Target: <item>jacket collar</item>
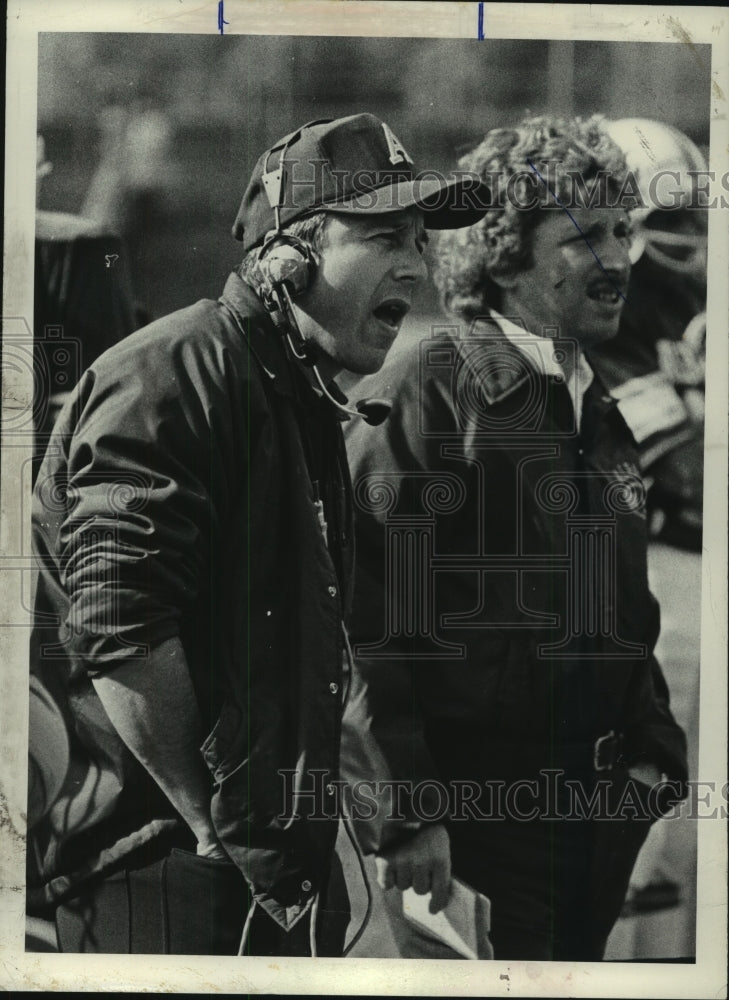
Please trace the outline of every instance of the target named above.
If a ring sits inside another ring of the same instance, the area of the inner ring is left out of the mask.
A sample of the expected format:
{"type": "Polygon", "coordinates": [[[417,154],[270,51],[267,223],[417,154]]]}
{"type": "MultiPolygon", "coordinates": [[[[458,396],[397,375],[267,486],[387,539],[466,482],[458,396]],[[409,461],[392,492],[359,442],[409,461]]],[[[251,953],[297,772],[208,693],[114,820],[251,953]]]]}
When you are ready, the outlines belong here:
{"type": "Polygon", "coordinates": [[[464,342],[467,345],[470,338],[486,340],[490,345],[499,346],[496,355],[497,363],[482,366],[479,372],[479,390],[489,405],[500,403],[530,381],[531,373],[531,365],[524,355],[504,333],[495,318],[483,317],[474,321],[464,342]],[[504,363],[508,357],[509,361],[504,363]]]}
{"type": "Polygon", "coordinates": [[[582,350],[577,349],[574,368],[568,378],[559,358],[559,354],[568,348],[561,348],[549,337],[535,335],[492,309],[491,317],[498,325],[508,340],[520,351],[536,364],[537,370],[555,381],[563,381],[571,397],[578,430],[580,426],[585,393],[594,380],[594,373],[582,350]]]}
{"type": "MultiPolygon", "coordinates": [[[[528,354],[522,350],[506,335],[495,317],[483,317],[474,321],[463,343],[468,344],[470,338],[486,340],[497,349],[494,353],[497,363],[478,366],[479,392],[490,406],[499,404],[524,388],[529,389],[534,372],[528,354]]],[[[583,400],[583,415],[589,414],[588,422],[593,426],[604,420],[619,422],[635,442],[633,432],[623,418],[616,398],[610,394],[595,367],[591,364],[592,378],[584,393],[583,400]]],[[[561,369],[545,372],[541,377],[551,381],[561,369]]]]}
{"type": "MultiPolygon", "coordinates": [[[[539,356],[540,360],[539,368],[550,378],[562,375],[562,369],[552,358],[552,349],[548,342],[531,334],[497,313],[473,321],[468,337],[483,338],[498,346],[500,362],[479,371],[480,389],[490,405],[501,402],[523,386],[528,384],[532,375],[531,365],[525,365],[524,360],[539,356]],[[511,363],[503,363],[506,355],[511,359],[511,363]]],[[[618,400],[611,396],[591,361],[588,351],[582,376],[585,395],[589,391],[600,399],[601,404],[607,409],[616,409],[618,400]]]]}
{"type": "Polygon", "coordinates": [[[290,396],[296,395],[292,374],[292,364],[287,355],[283,337],[272,321],[261,300],[247,283],[237,273],[230,273],[219,302],[232,313],[243,334],[250,349],[261,367],[279,393],[290,396]]]}

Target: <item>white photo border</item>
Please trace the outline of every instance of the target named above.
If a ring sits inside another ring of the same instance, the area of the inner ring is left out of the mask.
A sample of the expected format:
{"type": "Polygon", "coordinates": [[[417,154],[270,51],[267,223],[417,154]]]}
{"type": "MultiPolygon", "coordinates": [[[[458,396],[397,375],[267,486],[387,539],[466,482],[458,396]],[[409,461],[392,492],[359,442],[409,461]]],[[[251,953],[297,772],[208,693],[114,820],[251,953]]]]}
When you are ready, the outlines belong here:
{"type": "MultiPolygon", "coordinates": [[[[488,963],[368,959],[292,959],[36,954],[24,952],[24,833],[27,773],[27,627],[0,627],[0,660],[4,665],[0,695],[0,988],[7,990],[404,995],[626,997],[726,997],[726,823],[721,819],[698,824],[698,899],[696,964],[598,964],[492,962],[488,963]]],[[[712,81],[709,167],[720,177],[729,169],[729,13],[726,8],[555,4],[498,4],[349,0],[282,0],[225,0],[225,33],[454,38],[477,37],[480,17],[487,38],[662,42],[712,46],[712,81]]],[[[120,0],[9,0],[7,21],[5,220],[3,329],[25,317],[32,331],[38,32],[129,32],[213,34],[218,32],[218,0],[155,0],[154,4],[120,0]]],[[[727,539],[727,433],[729,224],[727,209],[710,212],[709,237],[707,384],[699,773],[722,783],[726,763],[727,539]]],[[[20,490],[19,472],[30,451],[5,432],[2,439],[0,545],[6,571],[0,580],[0,622],[21,622],[26,604],[6,555],[28,550],[15,544],[29,535],[28,505],[20,490]]],[[[29,406],[33,393],[29,378],[8,374],[3,383],[3,403],[13,409],[29,406]]]]}

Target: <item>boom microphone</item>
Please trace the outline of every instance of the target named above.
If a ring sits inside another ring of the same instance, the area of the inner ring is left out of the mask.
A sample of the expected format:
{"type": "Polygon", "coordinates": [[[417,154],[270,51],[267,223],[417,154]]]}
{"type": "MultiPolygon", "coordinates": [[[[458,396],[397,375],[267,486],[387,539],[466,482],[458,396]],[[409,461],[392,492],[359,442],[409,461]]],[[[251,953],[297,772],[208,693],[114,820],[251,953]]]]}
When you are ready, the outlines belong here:
{"type": "Polygon", "coordinates": [[[292,354],[303,364],[311,367],[321,391],[333,406],[349,417],[361,417],[368,425],[375,426],[380,425],[389,416],[393,405],[391,401],[381,398],[364,399],[356,402],[356,410],[344,405],[347,401],[343,394],[341,400],[337,400],[324,383],[316,364],[316,347],[308,342],[304,341],[297,324],[290,292],[286,282],[281,282],[275,289],[280,296],[278,325],[282,326],[292,354]],[[299,341],[298,350],[292,341],[291,334],[294,330],[299,341]]]}
{"type": "Polygon", "coordinates": [[[355,405],[356,409],[351,408],[338,401],[325,385],[316,364],[312,364],[312,369],[321,390],[328,400],[341,412],[349,416],[361,417],[368,425],[377,426],[384,422],[390,414],[393,405],[391,401],[383,398],[373,398],[358,400],[355,405]]]}

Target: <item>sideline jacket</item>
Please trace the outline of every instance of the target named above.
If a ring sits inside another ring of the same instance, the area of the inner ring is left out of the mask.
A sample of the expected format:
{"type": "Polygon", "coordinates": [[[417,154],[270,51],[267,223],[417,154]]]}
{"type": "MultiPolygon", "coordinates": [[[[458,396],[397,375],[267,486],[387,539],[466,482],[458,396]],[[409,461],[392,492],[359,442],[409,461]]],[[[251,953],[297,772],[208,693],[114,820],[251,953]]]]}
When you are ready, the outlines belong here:
{"type": "MultiPolygon", "coordinates": [[[[457,326],[396,351],[380,372],[361,381],[357,392],[394,399],[392,416],[377,429],[354,423],[345,432],[354,492],[358,558],[351,629],[358,672],[345,716],[342,765],[352,777],[367,778],[360,756],[367,749],[367,767],[382,779],[418,782],[454,775],[480,780],[488,767],[531,753],[531,767],[572,767],[582,746],[588,755],[596,740],[614,731],[627,761],[650,760],[672,780],[687,779],[685,736],[671,714],[665,680],[652,652],[659,632],[659,608],[648,587],[645,501],[634,440],[615,403],[596,377],[585,393],[579,432],[565,378],[541,370],[488,319],[459,332],[457,326]]],[[[574,349],[568,342],[554,342],[557,351],[574,349]]],[[[591,757],[576,763],[592,767],[591,757]]]]}
{"type": "Polygon", "coordinates": [[[350,487],[339,422],[330,406],[287,361],[280,336],[248,287],[234,273],[218,302],[206,300],[158,321],[107,351],[85,374],[59,419],[34,493],[33,540],[37,571],[31,665],[64,712],[71,737],[71,764],[61,796],[33,831],[28,898],[49,901],[69,893],[90,874],[111,867],[144,842],[183,826],[162,793],[131,756],[107,719],[90,679],[174,636],[182,641],[207,736],[201,749],[211,772],[211,814],[222,845],[249,880],[255,897],[282,926],[290,927],[308,907],[328,871],[336,834],[336,818],[307,819],[307,797],[297,811],[293,796],[312,787],[312,771],[329,780],[338,774],[342,687],[342,622],[351,567],[350,487]],[[328,524],[328,547],[314,502],[321,497],[328,524]]]}

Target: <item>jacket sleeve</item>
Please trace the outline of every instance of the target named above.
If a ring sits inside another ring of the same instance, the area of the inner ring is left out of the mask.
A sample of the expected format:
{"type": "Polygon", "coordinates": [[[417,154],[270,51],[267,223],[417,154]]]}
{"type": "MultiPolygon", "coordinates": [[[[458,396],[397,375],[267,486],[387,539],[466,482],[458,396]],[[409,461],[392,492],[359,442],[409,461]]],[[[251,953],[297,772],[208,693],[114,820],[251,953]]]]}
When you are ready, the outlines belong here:
{"type": "Polygon", "coordinates": [[[668,687],[662,670],[656,658],[652,655],[648,663],[639,669],[639,675],[636,679],[633,696],[642,707],[642,712],[628,728],[626,733],[629,760],[645,759],[654,762],[671,781],[679,782],[682,798],[687,794],[686,783],[688,779],[687,742],[685,734],[672,714],[668,687]]]}
{"type": "Polygon", "coordinates": [[[405,621],[408,588],[398,587],[392,576],[399,571],[390,563],[394,543],[388,535],[388,518],[395,512],[400,524],[416,524],[423,489],[444,479],[438,474],[440,439],[427,435],[427,427],[445,423],[451,428],[454,419],[447,397],[435,381],[420,381],[417,370],[405,362],[384,380],[368,380],[358,387],[358,391],[394,397],[393,412],[380,427],[370,428],[361,421],[353,422],[344,430],[355,498],[356,550],[354,595],[351,624],[355,666],[343,720],[341,770],[353,793],[353,818],[365,850],[374,851],[437,812],[439,805],[425,783],[421,786],[416,810],[411,793],[415,787],[438,777],[425,737],[424,700],[431,696],[438,663],[412,655],[414,650],[405,621]],[[361,797],[377,807],[357,809],[359,787],[367,788],[361,797]]]}
{"type": "Polygon", "coordinates": [[[646,587],[646,600],[644,617],[646,632],[647,658],[635,664],[625,696],[626,738],[626,755],[629,761],[646,760],[655,764],[671,780],[679,783],[682,789],[681,798],[686,794],[685,784],[688,779],[687,744],[685,733],[676,721],[671,710],[669,690],[663,671],[654,653],[661,627],[659,602],[646,587]]]}
{"type": "MultiPolygon", "coordinates": [[[[230,423],[220,408],[226,406],[219,366],[223,361],[207,347],[183,339],[174,343],[169,355],[125,342],[122,350],[109,352],[83,377],[73,414],[67,414],[67,481],[50,485],[66,492],[65,518],[58,532],[55,556],[71,602],[63,639],[94,677],[130,655],[139,656],[161,642],[179,634],[181,620],[198,595],[220,516],[220,494],[230,442],[221,437],[230,423]]],[[[41,519],[49,484],[40,482],[36,491],[37,514],[41,519]]]]}

